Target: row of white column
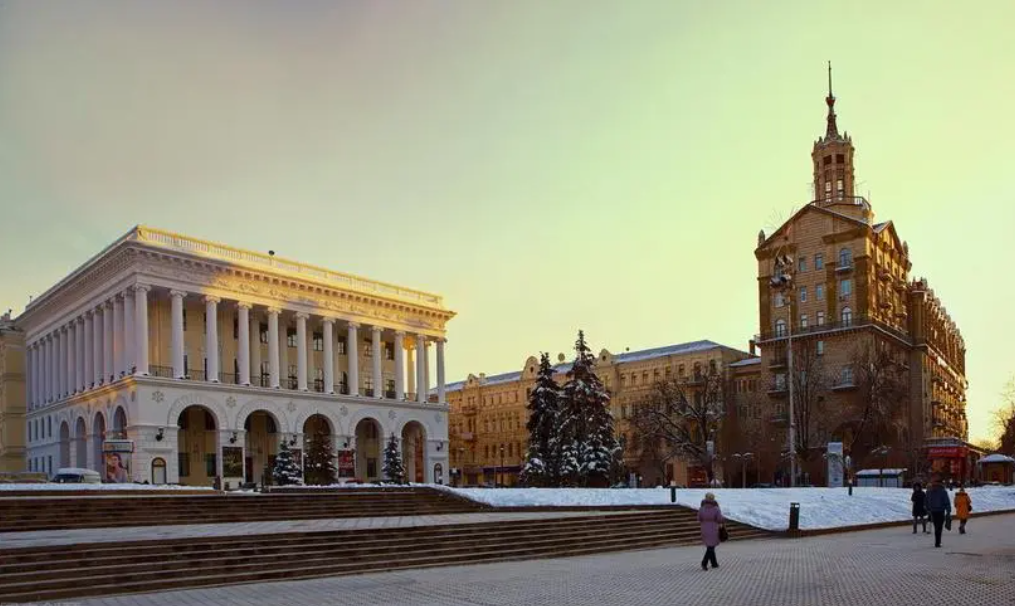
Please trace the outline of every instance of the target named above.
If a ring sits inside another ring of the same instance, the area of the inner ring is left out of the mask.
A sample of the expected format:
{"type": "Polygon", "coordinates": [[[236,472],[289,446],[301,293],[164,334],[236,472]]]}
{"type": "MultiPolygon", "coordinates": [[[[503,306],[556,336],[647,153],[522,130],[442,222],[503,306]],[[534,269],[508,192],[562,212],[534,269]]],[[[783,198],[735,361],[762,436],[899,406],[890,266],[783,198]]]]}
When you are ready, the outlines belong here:
{"type": "MultiPolygon", "coordinates": [[[[238,301],[236,305],[237,315],[237,362],[239,373],[237,383],[250,386],[252,369],[259,374],[261,366],[259,341],[252,343],[251,335],[259,335],[260,324],[248,302],[238,301]]],[[[185,378],[187,371],[184,362],[184,300],[188,293],[173,289],[170,293],[171,301],[171,358],[174,378],[185,378]]],[[[207,361],[206,381],[219,382],[219,345],[217,331],[218,307],[222,299],[212,296],[203,296],[207,319],[205,353],[207,361]]],[[[281,350],[279,323],[281,308],[267,307],[269,387],[281,388],[281,350]]],[[[335,338],[335,318],[322,317],[324,392],[334,394],[335,378],[334,350],[335,338]]],[[[308,370],[307,325],[310,315],[303,312],[296,312],[297,374],[297,390],[308,391],[308,370]]],[[[359,395],[359,323],[351,321],[347,323],[348,391],[354,395],[359,395]]],[[[414,374],[418,389],[415,399],[421,403],[426,402],[429,389],[427,336],[415,334],[416,350],[416,368],[414,374]]],[[[384,394],[382,367],[383,356],[382,327],[372,326],[372,362],[373,398],[382,398],[384,394]]],[[[396,331],[394,336],[395,400],[406,399],[404,345],[405,331],[396,331]]],[[[445,400],[444,339],[430,339],[436,342],[438,399],[442,404],[445,400]]]]}
{"type": "Polygon", "coordinates": [[[109,299],[34,340],[28,347],[28,379],[30,408],[36,408],[114,381],[130,373],[148,374],[148,315],[147,294],[150,289],[145,285],[135,285],[109,299]]]}

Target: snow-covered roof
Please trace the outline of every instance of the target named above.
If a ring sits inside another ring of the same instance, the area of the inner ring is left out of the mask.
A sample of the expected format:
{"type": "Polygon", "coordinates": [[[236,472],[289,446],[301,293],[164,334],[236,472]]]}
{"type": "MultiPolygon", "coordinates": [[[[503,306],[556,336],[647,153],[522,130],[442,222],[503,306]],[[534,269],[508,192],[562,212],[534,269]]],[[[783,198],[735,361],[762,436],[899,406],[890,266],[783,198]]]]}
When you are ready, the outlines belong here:
{"type": "Polygon", "coordinates": [[[866,469],[858,471],[855,475],[859,477],[876,477],[882,475],[887,476],[904,474],[907,470],[904,468],[886,468],[884,469],[866,469]]]}
{"type": "MultiPolygon", "coordinates": [[[[672,355],[680,355],[719,348],[724,346],[709,340],[701,340],[690,342],[618,354],[613,355],[613,363],[626,363],[642,361],[672,355]]],[[[488,386],[518,381],[522,375],[522,371],[517,371],[495,375],[487,376],[481,380],[481,385],[488,386]]],[[[464,388],[468,381],[459,381],[446,385],[446,392],[458,391],[464,388]]],[[[564,374],[570,370],[572,363],[567,362],[553,366],[555,373],[564,374]]],[[[430,393],[436,393],[435,389],[430,393]]]]}
{"type": "Polygon", "coordinates": [[[750,358],[746,358],[737,362],[729,364],[730,367],[742,367],[760,364],[762,359],[759,357],[752,357],[750,358]]]}
{"type": "Polygon", "coordinates": [[[998,453],[994,453],[980,458],[978,462],[981,464],[988,463],[1015,463],[1015,458],[1005,455],[998,453]]]}

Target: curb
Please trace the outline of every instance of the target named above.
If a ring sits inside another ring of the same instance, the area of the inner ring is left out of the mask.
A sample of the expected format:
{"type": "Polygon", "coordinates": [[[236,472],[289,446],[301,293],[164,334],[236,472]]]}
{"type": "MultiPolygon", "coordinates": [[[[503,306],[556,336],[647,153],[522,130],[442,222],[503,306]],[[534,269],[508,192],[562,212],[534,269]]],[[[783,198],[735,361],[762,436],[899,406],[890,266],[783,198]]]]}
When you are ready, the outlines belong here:
{"type": "MultiPolygon", "coordinates": [[[[804,530],[776,532],[774,534],[780,535],[790,538],[804,538],[832,534],[838,534],[895,527],[908,526],[912,524],[912,519],[900,521],[883,522],[860,525],[831,528],[804,530]]],[[[973,518],[1011,514],[1015,514],[1015,509],[1006,509],[986,512],[973,512],[970,517],[973,518]]]]}

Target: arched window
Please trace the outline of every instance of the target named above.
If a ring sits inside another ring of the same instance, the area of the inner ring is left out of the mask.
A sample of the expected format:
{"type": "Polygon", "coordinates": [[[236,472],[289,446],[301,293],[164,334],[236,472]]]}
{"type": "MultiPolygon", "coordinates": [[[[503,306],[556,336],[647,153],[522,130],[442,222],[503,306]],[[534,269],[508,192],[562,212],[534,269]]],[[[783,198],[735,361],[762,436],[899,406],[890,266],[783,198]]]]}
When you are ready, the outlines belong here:
{"type": "Polygon", "coordinates": [[[852,312],[850,307],[844,307],[841,312],[841,322],[843,326],[850,326],[852,323],[852,312]]]}
{"type": "Polygon", "coordinates": [[[776,337],[786,336],[787,331],[786,322],[782,319],[778,319],[775,324],[775,331],[776,337]]]}
{"type": "Polygon", "coordinates": [[[155,485],[159,485],[166,484],[166,462],[163,458],[157,457],[152,460],[152,475],[151,482],[155,485]]]}
{"type": "Polygon", "coordinates": [[[842,248],[839,253],[839,267],[848,267],[852,265],[852,257],[851,250],[847,248],[842,248]]]}

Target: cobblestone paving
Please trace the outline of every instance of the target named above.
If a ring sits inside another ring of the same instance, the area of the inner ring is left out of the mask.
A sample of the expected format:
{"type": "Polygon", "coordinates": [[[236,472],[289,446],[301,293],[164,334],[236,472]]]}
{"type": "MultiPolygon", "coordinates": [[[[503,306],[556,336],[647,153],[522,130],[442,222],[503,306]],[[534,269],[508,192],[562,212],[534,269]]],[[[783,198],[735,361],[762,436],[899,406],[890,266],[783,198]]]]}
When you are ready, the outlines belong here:
{"type": "Polygon", "coordinates": [[[343,605],[423,606],[577,605],[684,606],[970,606],[1003,606],[1015,603],[1015,514],[971,520],[968,535],[946,534],[943,549],[933,549],[933,538],[904,527],[800,539],[733,542],[719,547],[720,570],[702,571],[698,565],[703,551],[698,547],[649,550],[597,556],[491,564],[300,581],[259,584],[125,596],[80,602],[87,605],[120,605],[157,606],[201,604],[294,606],[343,605]]]}
{"type": "Polygon", "coordinates": [[[629,514],[631,511],[564,512],[500,512],[403,516],[317,519],[305,520],[286,520],[259,522],[225,523],[167,526],[145,526],[35,531],[0,533],[0,548],[7,549],[100,542],[190,538],[295,532],[317,532],[458,524],[470,524],[540,519],[556,519],[581,516],[629,514]]]}

